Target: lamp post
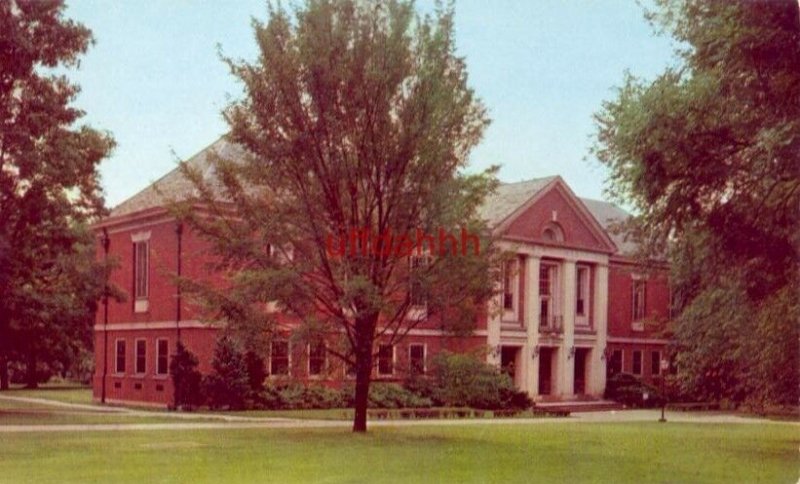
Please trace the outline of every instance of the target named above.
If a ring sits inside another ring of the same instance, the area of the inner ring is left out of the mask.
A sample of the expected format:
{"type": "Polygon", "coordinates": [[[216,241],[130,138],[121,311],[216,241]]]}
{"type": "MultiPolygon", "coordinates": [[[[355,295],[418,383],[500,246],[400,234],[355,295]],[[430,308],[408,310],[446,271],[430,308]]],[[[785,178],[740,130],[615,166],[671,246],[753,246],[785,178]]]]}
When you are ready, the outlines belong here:
{"type": "Polygon", "coordinates": [[[108,279],[109,275],[108,266],[108,256],[110,245],[110,239],[107,228],[103,228],[101,240],[104,252],[104,264],[105,273],[103,301],[104,307],[103,333],[104,339],[103,372],[101,386],[101,403],[106,404],[106,384],[108,369],[108,332],[107,328],[108,322],[108,310],[109,296],[108,279]]]}
{"type": "Polygon", "coordinates": [[[659,422],[663,423],[667,421],[665,417],[666,396],[665,387],[665,374],[669,367],[669,363],[666,359],[662,358],[660,361],[661,397],[662,401],[661,416],[659,422]]]}

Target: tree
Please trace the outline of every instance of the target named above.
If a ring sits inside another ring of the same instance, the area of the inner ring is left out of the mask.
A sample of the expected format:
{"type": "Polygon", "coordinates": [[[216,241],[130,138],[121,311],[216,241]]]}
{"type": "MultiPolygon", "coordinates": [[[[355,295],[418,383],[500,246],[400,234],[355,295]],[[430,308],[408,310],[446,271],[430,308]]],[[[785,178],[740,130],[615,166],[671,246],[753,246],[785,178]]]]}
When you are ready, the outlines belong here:
{"type": "Polygon", "coordinates": [[[67,321],[82,326],[81,333],[91,325],[91,317],[76,317],[72,309],[82,312],[97,296],[93,282],[97,275],[96,269],[86,258],[87,222],[104,210],[97,169],[98,163],[108,155],[113,146],[111,137],[85,126],[75,126],[84,113],[70,105],[79,90],[63,76],[54,74],[54,69],[74,67],[92,41],[90,31],[83,26],[63,17],[64,2],[57,0],[33,1],[12,0],[0,3],[0,215],[0,349],[0,390],[8,387],[8,361],[25,353],[32,372],[41,353],[68,344],[75,335],[63,327],[67,321]]]}
{"type": "Polygon", "coordinates": [[[245,97],[224,112],[231,129],[226,140],[239,147],[236,157],[219,153],[213,160],[214,180],[184,164],[183,171],[194,183],[200,195],[180,205],[179,215],[208,240],[228,281],[220,292],[197,284],[193,287],[232,329],[273,336],[286,329],[284,314],[298,323],[297,335],[329,341],[326,350],[356,372],[354,432],[365,432],[368,394],[377,341],[395,343],[423,321],[434,320],[446,331],[467,332],[474,326],[477,313],[492,293],[494,251],[477,209],[495,184],[494,169],[472,175],[463,173],[471,149],[478,143],[488,122],[485,109],[468,86],[465,62],[454,54],[453,11],[438,9],[434,16],[417,17],[411,1],[389,0],[374,2],[309,0],[292,15],[280,8],[270,8],[267,23],[253,22],[260,53],[256,63],[227,60],[233,73],[244,83],[245,97]],[[429,256],[410,257],[418,243],[429,249],[429,256]],[[431,246],[441,237],[448,241],[443,251],[431,246]]]}
{"type": "Polygon", "coordinates": [[[172,377],[174,389],[174,404],[176,409],[183,408],[194,408],[200,405],[203,400],[202,383],[202,376],[197,368],[199,363],[197,357],[187,349],[180,340],[177,345],[176,353],[172,357],[170,363],[170,374],[172,377]]]}
{"type": "Polygon", "coordinates": [[[598,138],[594,153],[610,170],[609,192],[638,208],[633,227],[642,240],[645,255],[668,255],[672,264],[672,282],[679,316],[673,329],[682,389],[707,398],[722,398],[766,404],[798,401],[798,292],[797,249],[799,245],[800,199],[800,14],[797,1],[710,2],[695,0],[658,0],[658,9],[648,13],[648,18],[677,41],[679,63],[649,83],[628,74],[614,101],[606,102],[597,116],[598,138]]]}
{"type": "Polygon", "coordinates": [[[247,364],[244,355],[234,340],[231,336],[224,335],[217,340],[212,361],[212,373],[207,376],[204,384],[210,408],[217,408],[226,407],[233,410],[240,410],[245,407],[246,401],[251,392],[250,377],[247,364]]]}

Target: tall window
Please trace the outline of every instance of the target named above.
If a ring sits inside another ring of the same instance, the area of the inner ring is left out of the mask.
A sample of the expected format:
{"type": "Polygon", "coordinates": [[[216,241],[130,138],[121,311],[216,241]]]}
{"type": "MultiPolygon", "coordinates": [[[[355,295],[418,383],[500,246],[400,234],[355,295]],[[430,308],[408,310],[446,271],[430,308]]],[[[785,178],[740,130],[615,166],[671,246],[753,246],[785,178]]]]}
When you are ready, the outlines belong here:
{"type": "Polygon", "coordinates": [[[169,371],[169,348],[168,339],[157,339],[156,358],[156,375],[167,375],[169,371]]]}
{"type": "Polygon", "coordinates": [[[115,362],[115,372],[121,374],[126,372],[126,340],[116,340],[116,349],[115,353],[116,357],[115,362]]]}
{"type": "Polygon", "coordinates": [[[378,353],[378,375],[392,375],[394,372],[394,345],[380,345],[378,353]]]}
{"type": "Polygon", "coordinates": [[[503,307],[505,311],[515,311],[515,296],[517,291],[516,262],[515,260],[504,261],[503,270],[503,307]]]}
{"type": "Polygon", "coordinates": [[[633,350],[632,373],[635,375],[642,375],[642,351],[638,350],[633,350]]]}
{"type": "Polygon", "coordinates": [[[412,306],[427,306],[427,296],[423,282],[424,271],[428,264],[428,256],[410,256],[410,274],[409,299],[412,306]]]}
{"type": "Polygon", "coordinates": [[[651,354],[651,376],[659,376],[661,372],[661,351],[652,351],[651,354]]]}
{"type": "Polygon", "coordinates": [[[309,344],[309,375],[316,376],[320,375],[325,371],[327,354],[326,347],[324,342],[309,344]]]}
{"type": "Polygon", "coordinates": [[[646,282],[643,280],[634,280],[633,283],[633,321],[639,321],[645,317],[646,303],[646,282]]]}
{"type": "Polygon", "coordinates": [[[588,324],[589,287],[590,285],[590,271],[589,267],[581,266],[577,266],[576,289],[576,315],[578,319],[577,323],[588,324]]]}
{"type": "Polygon", "coordinates": [[[421,375],[425,374],[425,346],[422,344],[409,344],[409,369],[411,374],[417,375],[421,375]]]}
{"type": "Polygon", "coordinates": [[[555,282],[557,267],[554,265],[544,263],[540,265],[539,276],[540,319],[541,326],[546,327],[550,326],[554,319],[555,286],[555,282]]]}
{"type": "Polygon", "coordinates": [[[147,299],[149,291],[149,241],[134,242],[134,287],[135,299],[147,299]]]}
{"type": "Polygon", "coordinates": [[[270,375],[289,375],[289,342],[284,340],[271,341],[270,362],[270,375]]]}
{"type": "Polygon", "coordinates": [[[137,339],[135,345],[135,351],[136,355],[135,364],[135,373],[140,374],[144,374],[146,371],[146,361],[147,355],[146,344],[146,340],[142,339],[137,339]]]}
{"type": "Polygon", "coordinates": [[[613,350],[608,366],[608,371],[609,375],[614,375],[623,372],[623,351],[619,349],[613,350]]]}

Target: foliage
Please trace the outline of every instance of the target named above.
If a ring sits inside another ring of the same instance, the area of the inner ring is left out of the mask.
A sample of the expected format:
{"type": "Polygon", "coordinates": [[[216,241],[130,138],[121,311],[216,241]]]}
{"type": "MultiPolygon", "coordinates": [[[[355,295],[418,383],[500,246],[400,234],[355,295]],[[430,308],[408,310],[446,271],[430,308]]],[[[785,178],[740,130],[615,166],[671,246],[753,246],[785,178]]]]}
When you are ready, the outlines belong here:
{"type": "Polygon", "coordinates": [[[258,401],[257,406],[266,409],[318,409],[339,408],[343,407],[345,403],[342,392],[319,385],[306,386],[294,383],[279,385],[267,385],[261,394],[261,398],[258,401]]]}
{"type": "MultiPolygon", "coordinates": [[[[427,408],[433,405],[431,399],[417,394],[406,389],[402,386],[394,383],[377,382],[370,385],[369,400],[369,404],[370,408],[427,408]]],[[[354,398],[354,390],[353,386],[344,387],[342,391],[345,400],[348,405],[352,405],[354,398]]]]}
{"type": "Polygon", "coordinates": [[[226,407],[233,410],[245,409],[247,402],[247,397],[251,392],[250,377],[244,355],[234,340],[231,336],[224,335],[217,339],[212,362],[212,373],[206,376],[203,384],[209,407],[213,409],[226,407]]]}
{"type": "Polygon", "coordinates": [[[256,395],[264,390],[264,382],[267,377],[267,373],[264,360],[259,354],[251,350],[244,353],[244,361],[248,377],[249,389],[252,395],[256,395]]]}
{"type": "Polygon", "coordinates": [[[509,376],[471,354],[453,353],[442,351],[435,357],[433,361],[435,385],[433,393],[435,401],[448,406],[465,406],[484,409],[528,408],[533,404],[526,394],[517,390],[509,376]]]}
{"type": "Polygon", "coordinates": [[[607,379],[604,398],[616,401],[630,407],[648,407],[661,405],[663,398],[660,391],[655,387],[645,383],[635,376],[627,373],[618,373],[607,379]]]}
{"type": "Polygon", "coordinates": [[[695,0],[658,0],[658,10],[648,13],[650,20],[678,42],[678,65],[670,68],[650,83],[628,74],[615,100],[606,103],[596,116],[598,135],[594,153],[610,171],[609,192],[635,206],[637,214],[628,228],[642,244],[642,258],[668,256],[672,265],[672,281],[678,319],[673,329],[681,388],[701,398],[730,399],[735,402],[796,402],[800,396],[800,374],[796,371],[799,353],[796,297],[800,288],[796,266],[800,219],[800,16],[796,1],[750,2],[710,2],[695,0]]]}
{"type": "Polygon", "coordinates": [[[77,123],[84,113],[71,105],[80,89],[56,71],[75,66],[92,41],[91,32],[82,25],[63,17],[63,0],[34,2],[24,1],[0,2],[0,371],[0,389],[8,388],[7,364],[9,360],[23,361],[31,370],[29,385],[36,386],[35,370],[40,360],[50,365],[59,360],[73,360],[91,344],[91,325],[95,302],[103,292],[103,270],[94,260],[94,239],[85,226],[92,218],[103,213],[103,201],[97,166],[115,145],[109,135],[77,123]]]}
{"type": "Polygon", "coordinates": [[[174,387],[175,395],[174,403],[176,408],[181,408],[192,409],[202,404],[203,400],[202,376],[198,369],[198,360],[196,356],[184,346],[182,342],[178,342],[175,354],[171,358],[169,371],[172,378],[174,387]]]}
{"type": "Polygon", "coordinates": [[[185,282],[230,329],[256,335],[276,332],[275,314],[282,313],[301,321],[301,332],[342,336],[329,344],[328,351],[356,369],[355,431],[365,431],[369,388],[377,336],[394,343],[425,318],[408,317],[410,308],[425,299],[429,317],[436,317],[444,330],[462,333],[471,331],[478,311],[492,294],[494,251],[477,209],[495,185],[495,168],[479,174],[464,174],[470,151],[479,141],[488,122],[486,110],[468,86],[465,61],[455,54],[452,8],[439,8],[433,16],[417,16],[410,0],[355,1],[307,0],[290,13],[279,6],[269,8],[267,23],[253,21],[260,57],[253,63],[228,60],[231,71],[244,85],[245,98],[235,102],[224,112],[231,129],[224,141],[236,149],[219,150],[211,159],[213,171],[183,164],[182,171],[195,185],[197,197],[175,205],[176,213],[211,244],[220,270],[230,276],[222,289],[185,282]],[[438,238],[440,229],[460,237],[462,228],[475,237],[465,251],[438,253],[428,263],[410,271],[409,251],[423,239],[417,229],[438,238]],[[355,234],[365,234],[371,250],[339,250],[355,234]]]}

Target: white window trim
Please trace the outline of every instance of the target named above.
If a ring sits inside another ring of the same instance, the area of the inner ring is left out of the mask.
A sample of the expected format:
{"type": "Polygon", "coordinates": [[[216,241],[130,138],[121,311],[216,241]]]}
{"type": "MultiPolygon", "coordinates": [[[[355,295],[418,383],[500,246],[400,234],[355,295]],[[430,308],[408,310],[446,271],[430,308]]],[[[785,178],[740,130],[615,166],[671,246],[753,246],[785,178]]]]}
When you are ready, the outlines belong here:
{"type": "Polygon", "coordinates": [[[328,369],[329,358],[328,360],[327,345],[326,350],[323,356],[323,364],[322,371],[318,374],[311,374],[311,345],[309,342],[306,346],[307,362],[306,368],[309,379],[323,379],[327,373],[328,369]]]}
{"type": "Polygon", "coordinates": [[[275,342],[285,342],[287,345],[287,374],[277,374],[277,375],[272,372],[272,342],[270,342],[270,348],[268,364],[269,365],[268,378],[273,379],[287,378],[292,376],[292,346],[291,342],[287,339],[280,339],[275,342]]]}
{"type": "Polygon", "coordinates": [[[157,338],[156,341],[155,355],[154,374],[157,377],[161,378],[165,378],[169,376],[169,361],[170,355],[169,340],[166,338],[157,338]],[[159,373],[159,366],[160,350],[159,350],[161,342],[167,342],[167,352],[166,354],[167,364],[166,373],[159,373]]]}
{"type": "Polygon", "coordinates": [[[615,351],[619,351],[620,353],[620,362],[619,373],[625,373],[624,363],[625,359],[625,351],[624,349],[621,349],[617,350],[613,350],[615,351]]]}
{"type": "Polygon", "coordinates": [[[661,368],[662,355],[661,350],[652,350],[651,353],[651,359],[650,363],[651,367],[650,370],[651,376],[661,376],[662,371],[661,368]],[[652,367],[652,355],[654,354],[658,355],[658,362],[655,368],[652,367]]]}
{"type": "MultiPolygon", "coordinates": [[[[406,314],[406,319],[413,321],[421,321],[427,318],[428,310],[428,302],[426,297],[425,304],[410,304],[406,314]]],[[[409,273],[410,275],[413,268],[412,264],[415,259],[421,259],[426,261],[425,266],[430,263],[431,257],[428,251],[426,250],[421,254],[418,253],[410,255],[408,261],[409,273]]],[[[409,291],[411,291],[411,284],[409,280],[409,291]]]]}
{"type": "Polygon", "coordinates": [[[422,356],[422,373],[423,375],[427,374],[427,343],[409,343],[408,348],[409,374],[411,371],[411,364],[412,360],[411,355],[411,347],[416,346],[421,346],[423,355],[422,356]]]}
{"type": "Polygon", "coordinates": [[[646,318],[647,310],[646,300],[647,294],[647,283],[646,279],[638,275],[634,275],[632,279],[631,302],[631,307],[632,311],[631,315],[632,329],[636,331],[643,331],[644,327],[642,321],[646,318]],[[637,318],[636,309],[636,289],[638,284],[643,284],[642,305],[642,316],[637,318]]]}
{"type": "Polygon", "coordinates": [[[642,376],[644,373],[644,352],[641,350],[632,350],[632,355],[631,374],[638,376],[642,376]],[[636,355],[637,351],[639,354],[639,371],[638,374],[635,370],[636,355]]]}
{"type": "Polygon", "coordinates": [[[134,277],[134,313],[146,313],[149,309],[149,300],[150,276],[150,237],[149,232],[145,236],[133,241],[134,245],[133,263],[134,263],[133,271],[134,277]],[[146,256],[146,266],[144,270],[146,275],[146,283],[144,288],[145,292],[145,296],[137,296],[136,294],[138,282],[137,278],[138,274],[138,248],[139,244],[144,244],[146,248],[145,250],[146,256]]]}
{"type": "Polygon", "coordinates": [[[143,376],[147,374],[147,338],[136,338],[134,341],[134,376],[143,376]],[[140,372],[138,370],[138,348],[139,342],[144,342],[144,354],[144,371],[140,372]]]}
{"type": "MultiPolygon", "coordinates": [[[[562,269],[562,265],[555,262],[547,261],[540,262],[540,271],[543,266],[549,270],[549,283],[550,295],[543,295],[539,290],[539,303],[536,309],[539,313],[540,322],[540,326],[546,326],[548,322],[541,321],[541,302],[546,298],[549,302],[548,309],[549,317],[555,321],[561,314],[559,301],[560,301],[559,295],[561,290],[561,284],[560,273],[562,269]]],[[[540,274],[537,274],[537,279],[536,284],[540,284],[540,274]]]]}
{"type": "Polygon", "coordinates": [[[396,372],[396,344],[386,345],[388,344],[379,344],[378,347],[379,351],[378,352],[377,371],[377,375],[385,377],[390,376],[394,376],[396,372]],[[384,346],[390,346],[392,349],[392,373],[382,373],[380,370],[380,348],[384,346]]]}
{"type": "Polygon", "coordinates": [[[519,299],[520,269],[521,265],[518,257],[515,254],[514,258],[503,262],[504,265],[503,270],[503,284],[505,284],[506,272],[508,269],[507,263],[511,262],[511,268],[514,272],[510,277],[510,291],[512,298],[512,306],[509,310],[505,308],[505,290],[503,291],[501,303],[503,310],[503,322],[519,322],[519,299]]]}
{"type": "Polygon", "coordinates": [[[576,325],[587,327],[590,326],[591,296],[591,288],[592,272],[590,266],[583,264],[576,264],[576,287],[575,304],[576,312],[575,321],[576,325]],[[582,287],[584,294],[583,301],[584,299],[583,314],[578,314],[577,310],[578,290],[582,287]],[[585,280],[580,284],[578,283],[581,277],[581,272],[585,272],[585,280]]]}
{"type": "Polygon", "coordinates": [[[116,338],[114,341],[114,375],[121,376],[126,375],[128,357],[127,359],[127,340],[124,338],[116,338]],[[125,344],[125,351],[123,352],[124,358],[124,368],[120,372],[117,364],[118,346],[121,341],[125,344]]]}

